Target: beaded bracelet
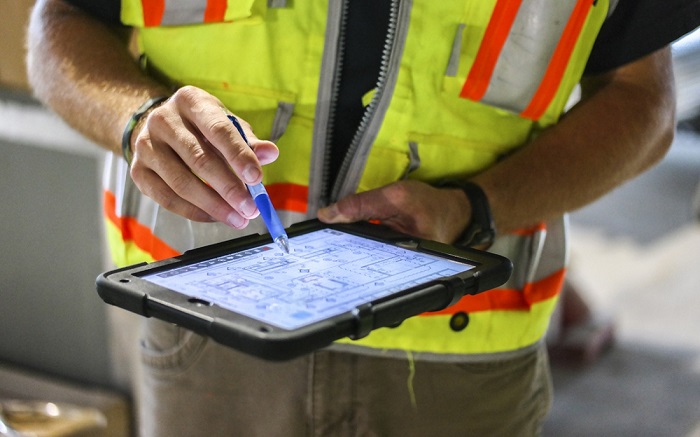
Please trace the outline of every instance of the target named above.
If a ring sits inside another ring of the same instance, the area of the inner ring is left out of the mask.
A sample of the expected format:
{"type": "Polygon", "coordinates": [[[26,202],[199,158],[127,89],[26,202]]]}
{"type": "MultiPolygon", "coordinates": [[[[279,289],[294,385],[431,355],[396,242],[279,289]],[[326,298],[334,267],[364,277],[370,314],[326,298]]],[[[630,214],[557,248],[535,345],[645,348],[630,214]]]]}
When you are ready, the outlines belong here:
{"type": "Polygon", "coordinates": [[[122,153],[124,158],[129,165],[131,164],[132,155],[131,146],[131,138],[134,129],[141,117],[148,111],[155,106],[168,99],[168,96],[158,96],[148,100],[133,113],[125,127],[122,138],[122,153]]]}

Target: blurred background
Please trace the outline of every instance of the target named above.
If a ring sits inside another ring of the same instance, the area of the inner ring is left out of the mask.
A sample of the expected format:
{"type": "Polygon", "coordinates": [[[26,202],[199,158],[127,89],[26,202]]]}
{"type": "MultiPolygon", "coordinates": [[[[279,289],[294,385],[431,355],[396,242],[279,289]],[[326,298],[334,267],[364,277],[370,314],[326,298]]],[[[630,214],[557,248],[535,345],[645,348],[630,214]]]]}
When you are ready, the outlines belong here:
{"type": "Polygon", "coordinates": [[[700,31],[696,31],[674,44],[673,48],[678,100],[678,130],[672,147],[660,164],[592,204],[571,214],[571,279],[599,318],[613,320],[616,336],[611,348],[590,363],[553,360],[555,396],[553,409],[545,428],[545,436],[655,436],[700,437],[700,31]]]}
{"type": "MultiPolygon", "coordinates": [[[[544,431],[546,436],[655,436],[700,437],[700,33],[696,32],[673,45],[678,94],[678,133],[669,153],[659,165],[589,206],[571,215],[571,279],[599,318],[612,321],[615,334],[612,346],[592,360],[553,360],[555,401],[544,431]]],[[[12,410],[9,400],[36,399],[55,402],[57,406],[80,405],[99,415],[91,435],[129,435],[129,390],[122,381],[125,370],[110,357],[106,307],[95,293],[94,280],[107,264],[102,235],[100,178],[103,154],[30,97],[24,66],[24,30],[32,0],[0,0],[0,222],[0,413],[12,410]]]]}

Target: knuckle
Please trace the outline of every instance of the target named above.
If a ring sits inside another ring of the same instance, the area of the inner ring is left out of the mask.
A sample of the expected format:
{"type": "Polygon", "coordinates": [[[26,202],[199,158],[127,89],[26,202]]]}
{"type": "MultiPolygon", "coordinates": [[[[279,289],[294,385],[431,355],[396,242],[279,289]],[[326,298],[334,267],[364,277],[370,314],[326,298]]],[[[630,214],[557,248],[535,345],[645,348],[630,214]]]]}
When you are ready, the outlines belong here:
{"type": "Polygon", "coordinates": [[[391,203],[402,205],[408,202],[410,198],[410,191],[406,185],[401,183],[397,183],[389,186],[387,188],[386,196],[391,203]]]}
{"type": "Polygon", "coordinates": [[[221,152],[225,160],[236,169],[240,168],[236,162],[240,160],[245,157],[246,149],[244,148],[234,146],[230,146],[224,148],[221,152]]]}
{"type": "Polygon", "coordinates": [[[247,190],[243,186],[242,184],[237,184],[231,183],[233,184],[228,184],[223,187],[220,191],[222,198],[226,199],[231,201],[240,197],[247,194],[247,190]]]}
{"type": "Polygon", "coordinates": [[[195,100],[198,93],[198,89],[191,85],[185,85],[177,90],[173,95],[172,99],[177,102],[181,101],[185,103],[191,102],[195,100]]]}
{"type": "Polygon", "coordinates": [[[151,196],[159,205],[167,210],[189,219],[195,219],[199,210],[198,208],[188,202],[184,201],[180,198],[175,196],[168,189],[161,189],[163,190],[158,190],[151,196]]]}
{"type": "Polygon", "coordinates": [[[218,219],[223,222],[232,211],[235,211],[231,207],[224,202],[219,203],[215,203],[208,206],[207,211],[209,216],[218,219]]]}
{"type": "Polygon", "coordinates": [[[185,173],[183,173],[173,176],[169,184],[171,189],[176,193],[181,196],[187,193],[191,183],[191,176],[185,173]]]}
{"type": "Polygon", "coordinates": [[[210,154],[206,153],[200,145],[196,144],[192,144],[188,146],[189,151],[188,152],[191,162],[190,167],[197,173],[201,173],[205,172],[212,167],[214,158],[210,154]]]}
{"type": "Polygon", "coordinates": [[[176,211],[177,202],[175,197],[171,195],[165,194],[164,190],[160,190],[152,194],[153,199],[159,204],[166,209],[170,211],[176,211]]]}
{"type": "Polygon", "coordinates": [[[151,128],[155,125],[166,125],[168,121],[166,108],[160,106],[151,110],[148,114],[145,125],[149,128],[151,128]]]}
{"type": "Polygon", "coordinates": [[[135,156],[139,154],[143,154],[149,149],[150,143],[150,138],[149,134],[143,128],[138,134],[133,141],[132,147],[132,151],[135,156]]]}
{"type": "Polygon", "coordinates": [[[212,133],[215,137],[226,138],[230,137],[232,126],[226,119],[217,119],[209,122],[207,126],[208,131],[212,133]]]}
{"type": "Polygon", "coordinates": [[[139,158],[135,156],[134,160],[133,160],[129,170],[132,179],[139,187],[140,181],[144,180],[145,168],[141,164],[141,162],[139,158]]]}
{"type": "Polygon", "coordinates": [[[358,211],[361,213],[370,209],[371,207],[371,202],[363,196],[350,196],[346,198],[346,202],[340,202],[338,206],[345,206],[348,211],[358,211]]]}

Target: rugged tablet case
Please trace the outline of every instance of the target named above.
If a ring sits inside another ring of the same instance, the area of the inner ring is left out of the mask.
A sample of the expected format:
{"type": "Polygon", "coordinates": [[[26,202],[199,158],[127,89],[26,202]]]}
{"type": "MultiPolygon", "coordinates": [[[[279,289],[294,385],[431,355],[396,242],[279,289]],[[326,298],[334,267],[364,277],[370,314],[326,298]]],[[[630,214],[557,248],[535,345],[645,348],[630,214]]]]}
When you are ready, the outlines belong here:
{"type": "Polygon", "coordinates": [[[512,263],[505,257],[478,250],[459,250],[451,246],[427,240],[420,240],[391,230],[383,226],[366,223],[339,225],[324,225],[315,219],[289,227],[288,232],[289,237],[327,227],[422,252],[464,261],[477,267],[453,276],[432,280],[422,285],[408,288],[398,293],[361,305],[346,313],[294,330],[285,330],[151,283],[141,278],[145,273],[162,270],[170,266],[192,263],[270,243],[269,235],[254,235],[224,242],[189,251],[180,256],[149,264],[143,263],[103,273],[97,279],[97,292],[105,302],[146,317],[152,317],[176,324],[213,339],[219,343],[258,357],[270,360],[286,360],[306,354],[329,345],[334,341],[346,337],[358,339],[381,327],[395,327],[407,318],[426,312],[440,310],[455,303],[465,295],[473,295],[500,286],[508,280],[512,271],[512,263]]]}

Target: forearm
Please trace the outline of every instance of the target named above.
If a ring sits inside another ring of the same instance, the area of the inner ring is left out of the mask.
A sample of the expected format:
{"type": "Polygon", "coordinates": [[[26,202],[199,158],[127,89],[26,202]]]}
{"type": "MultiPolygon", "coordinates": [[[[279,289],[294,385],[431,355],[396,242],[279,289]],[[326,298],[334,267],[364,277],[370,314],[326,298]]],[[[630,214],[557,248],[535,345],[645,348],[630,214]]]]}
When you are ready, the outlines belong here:
{"type": "MultiPolygon", "coordinates": [[[[276,160],[279,151],[273,143],[258,139],[248,124],[242,120],[249,144],[245,141],[227,117],[221,102],[209,93],[194,87],[182,87],[167,100],[144,115],[133,131],[130,141],[132,156],[130,175],[139,190],[165,208],[192,220],[208,222],[216,220],[240,229],[259,213],[246,187],[262,181],[262,166],[276,160]]],[[[122,131],[131,116],[148,98],[170,94],[168,89],[141,72],[128,49],[129,31],[110,27],[59,0],[38,0],[30,20],[28,65],[30,81],[40,99],[79,131],[107,149],[121,154],[122,131]]]]}
{"type": "MultiPolygon", "coordinates": [[[[495,165],[472,178],[483,188],[489,200],[497,231],[502,233],[528,227],[582,207],[645,170],[662,158],[670,145],[675,127],[675,96],[669,50],[663,50],[634,63],[582,83],[583,99],[559,123],[543,132],[538,138],[495,165]]],[[[377,219],[397,229],[415,236],[451,243],[464,231],[472,215],[471,206],[464,192],[460,188],[438,189],[413,181],[401,181],[381,188],[349,196],[319,211],[318,217],[325,222],[348,222],[360,220],[377,219]]]]}
{"type": "Polygon", "coordinates": [[[489,197],[497,229],[507,231],[529,226],[579,208],[593,201],[651,166],[663,157],[671,143],[675,126],[675,97],[670,52],[667,48],[609,74],[588,80],[583,84],[584,96],[580,103],[570,111],[560,123],[544,132],[530,144],[490,169],[476,176],[474,180],[482,186],[489,197]]]}
{"type": "Polygon", "coordinates": [[[38,99],[56,112],[74,128],[105,148],[119,153],[122,133],[131,113],[150,97],[167,93],[165,88],[142,73],[128,51],[129,30],[125,29],[113,29],[59,0],[40,0],[36,4],[31,17],[28,35],[28,72],[30,83],[38,99]]]}

